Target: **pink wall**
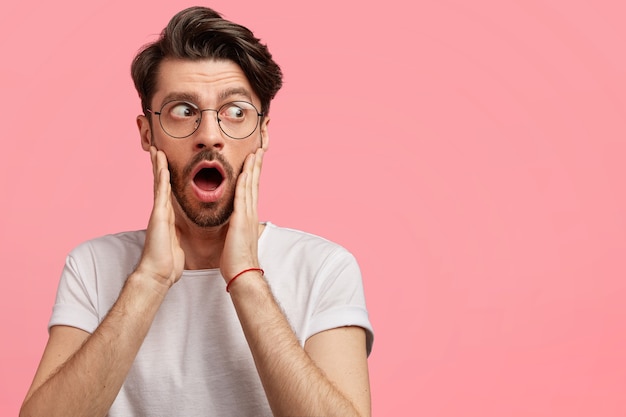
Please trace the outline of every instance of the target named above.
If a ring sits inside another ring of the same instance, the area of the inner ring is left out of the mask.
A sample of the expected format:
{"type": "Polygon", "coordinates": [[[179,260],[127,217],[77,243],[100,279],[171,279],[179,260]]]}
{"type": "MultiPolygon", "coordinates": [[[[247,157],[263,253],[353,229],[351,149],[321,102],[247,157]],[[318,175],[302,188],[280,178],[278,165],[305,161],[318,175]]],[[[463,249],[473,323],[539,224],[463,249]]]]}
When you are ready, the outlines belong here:
{"type": "MultiPolygon", "coordinates": [[[[268,43],[286,73],[285,86],[272,107],[271,146],[264,169],[261,209],[263,219],[323,235],[348,247],[361,261],[376,342],[370,358],[374,413],[379,416],[622,416],[626,414],[626,306],[626,219],[626,166],[626,31],[624,6],[618,1],[455,0],[418,2],[394,0],[382,3],[327,0],[306,3],[279,0],[237,2],[218,0],[210,4],[230,18],[249,26],[268,43]]],[[[0,415],[15,415],[34,372],[46,340],[46,325],[65,254],[77,243],[100,234],[145,227],[151,203],[151,174],[147,155],[141,151],[133,119],[140,109],[129,75],[129,63],[136,49],[155,35],[175,11],[191,3],[158,0],[106,1],[65,0],[48,2],[4,2],[0,14],[0,71],[2,151],[0,155],[0,257],[3,268],[0,296],[0,415]]]]}

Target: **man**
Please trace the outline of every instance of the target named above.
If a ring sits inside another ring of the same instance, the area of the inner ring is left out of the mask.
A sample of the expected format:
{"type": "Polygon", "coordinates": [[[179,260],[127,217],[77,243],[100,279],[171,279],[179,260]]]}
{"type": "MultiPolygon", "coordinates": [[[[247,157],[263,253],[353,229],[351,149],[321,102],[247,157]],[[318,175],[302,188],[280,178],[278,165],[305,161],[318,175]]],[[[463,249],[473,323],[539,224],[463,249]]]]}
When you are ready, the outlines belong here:
{"type": "Polygon", "coordinates": [[[359,269],[353,257],[340,246],[308,234],[257,221],[258,186],[264,152],[268,150],[269,103],[282,85],[282,74],[265,46],[246,28],[225,20],[209,8],[193,7],[175,15],[156,42],[143,48],[132,63],[132,74],[145,114],[136,117],[143,149],[150,153],[154,177],[154,205],[146,230],[102,237],[80,245],[67,258],[51,319],[49,340],[20,416],[267,416],[364,416],[371,415],[367,360],[373,337],[365,306],[359,269]]]}

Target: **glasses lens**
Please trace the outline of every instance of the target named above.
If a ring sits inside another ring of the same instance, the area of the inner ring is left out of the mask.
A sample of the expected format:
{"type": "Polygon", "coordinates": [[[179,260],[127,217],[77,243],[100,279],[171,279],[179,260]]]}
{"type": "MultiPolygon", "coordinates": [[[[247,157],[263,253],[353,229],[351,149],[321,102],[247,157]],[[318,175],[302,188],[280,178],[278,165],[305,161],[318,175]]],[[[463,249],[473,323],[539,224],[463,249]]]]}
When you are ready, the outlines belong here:
{"type": "Polygon", "coordinates": [[[201,113],[197,107],[191,103],[180,101],[173,101],[165,104],[161,110],[160,121],[163,130],[171,136],[177,138],[184,138],[194,133],[200,121],[201,113]]]}
{"type": "Polygon", "coordinates": [[[238,101],[225,104],[218,111],[218,118],[223,132],[230,137],[236,139],[242,139],[251,135],[256,129],[258,122],[258,111],[251,103],[238,101]]]}

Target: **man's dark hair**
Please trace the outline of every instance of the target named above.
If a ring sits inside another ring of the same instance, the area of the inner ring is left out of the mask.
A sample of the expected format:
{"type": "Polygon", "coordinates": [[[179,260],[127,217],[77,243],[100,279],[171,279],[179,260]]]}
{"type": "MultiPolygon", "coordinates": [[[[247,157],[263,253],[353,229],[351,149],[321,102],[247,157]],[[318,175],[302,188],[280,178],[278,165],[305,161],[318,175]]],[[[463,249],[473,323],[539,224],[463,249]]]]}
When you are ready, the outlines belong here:
{"type": "Polygon", "coordinates": [[[222,18],[220,14],[206,7],[192,7],[178,12],[163,30],[158,40],[144,46],[138,53],[131,64],[131,75],[141,100],[143,112],[147,115],[147,110],[150,106],[150,102],[155,92],[157,76],[160,63],[167,58],[193,60],[210,59],[231,60],[240,66],[261,102],[262,110],[267,115],[272,100],[282,85],[282,73],[280,68],[274,61],[266,46],[247,28],[222,18]]]}

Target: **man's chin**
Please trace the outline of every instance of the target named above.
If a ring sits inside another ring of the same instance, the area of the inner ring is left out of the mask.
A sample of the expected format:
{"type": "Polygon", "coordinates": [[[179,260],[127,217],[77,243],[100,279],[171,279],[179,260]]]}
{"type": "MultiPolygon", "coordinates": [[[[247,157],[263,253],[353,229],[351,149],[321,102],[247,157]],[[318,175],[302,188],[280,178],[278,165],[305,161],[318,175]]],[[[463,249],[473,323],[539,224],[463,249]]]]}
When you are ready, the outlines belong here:
{"type": "Polygon", "coordinates": [[[225,225],[229,220],[234,210],[234,191],[230,193],[230,198],[223,198],[219,201],[211,202],[201,202],[195,199],[192,193],[189,195],[177,192],[177,187],[173,186],[173,204],[179,208],[174,212],[185,217],[185,222],[193,224],[198,227],[203,228],[213,228],[225,225]]]}
{"type": "Polygon", "coordinates": [[[187,210],[184,205],[182,207],[187,218],[195,225],[201,228],[212,228],[222,226],[228,223],[233,211],[233,205],[229,205],[225,207],[218,207],[216,203],[203,203],[204,207],[198,210],[187,210]]]}

